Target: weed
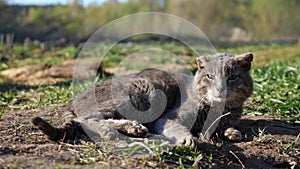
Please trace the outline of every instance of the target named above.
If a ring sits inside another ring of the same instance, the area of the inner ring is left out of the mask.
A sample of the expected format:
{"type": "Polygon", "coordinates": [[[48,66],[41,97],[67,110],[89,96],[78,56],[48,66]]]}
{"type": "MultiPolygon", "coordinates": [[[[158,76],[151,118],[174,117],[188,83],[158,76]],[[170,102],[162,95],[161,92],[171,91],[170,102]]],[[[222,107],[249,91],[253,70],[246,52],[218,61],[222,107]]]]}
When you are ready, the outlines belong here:
{"type": "Polygon", "coordinates": [[[253,69],[252,74],[254,81],[254,91],[251,100],[252,104],[246,106],[245,112],[248,114],[258,113],[259,114],[275,115],[285,117],[292,121],[296,121],[300,119],[300,110],[298,105],[300,101],[300,74],[298,65],[300,65],[300,56],[299,58],[295,58],[285,62],[279,61],[273,61],[272,65],[265,67],[259,67],[253,69]]]}
{"type": "Polygon", "coordinates": [[[5,109],[3,108],[1,108],[0,113],[0,121],[2,119],[2,115],[5,113],[5,109]]]}
{"type": "Polygon", "coordinates": [[[255,144],[266,143],[270,143],[275,140],[272,136],[273,135],[267,134],[265,132],[265,128],[261,130],[259,127],[258,132],[258,136],[256,133],[255,136],[253,138],[253,143],[255,144]]]}
{"type": "MultiPolygon", "coordinates": [[[[300,137],[300,133],[299,133],[296,138],[293,142],[287,145],[287,146],[282,149],[283,153],[287,153],[285,154],[289,153],[292,149],[295,149],[296,144],[297,144],[300,137]]],[[[299,155],[299,152],[298,153],[299,155]]]]}

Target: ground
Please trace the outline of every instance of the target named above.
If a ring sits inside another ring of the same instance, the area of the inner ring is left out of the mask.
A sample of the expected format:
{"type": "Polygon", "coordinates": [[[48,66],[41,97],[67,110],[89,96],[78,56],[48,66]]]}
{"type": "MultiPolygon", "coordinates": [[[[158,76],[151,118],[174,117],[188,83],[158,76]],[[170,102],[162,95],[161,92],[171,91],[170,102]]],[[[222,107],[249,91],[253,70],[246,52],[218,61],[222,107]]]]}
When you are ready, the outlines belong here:
{"type": "MultiPolygon", "coordinates": [[[[32,110],[16,111],[4,114],[0,123],[1,133],[0,144],[0,168],[95,168],[102,167],[125,168],[171,168],[182,165],[186,167],[191,167],[195,161],[185,158],[181,165],[179,162],[180,157],[188,156],[189,154],[183,154],[184,151],[175,149],[160,153],[161,162],[157,157],[149,157],[133,158],[129,160],[125,156],[113,154],[104,150],[100,147],[95,146],[92,142],[84,141],[74,144],[58,143],[54,143],[47,140],[40,131],[36,130],[30,123],[31,118],[38,115],[52,121],[54,125],[59,125],[61,121],[60,117],[63,106],[52,105],[32,110]],[[173,151],[179,151],[174,153],[173,151]]],[[[223,141],[216,139],[211,143],[206,143],[199,146],[197,151],[189,156],[200,156],[204,157],[199,161],[199,166],[206,167],[211,167],[240,168],[244,166],[247,168],[282,168],[299,167],[299,162],[300,158],[299,151],[300,140],[296,138],[300,130],[300,124],[288,123],[269,116],[244,116],[241,121],[239,127],[246,138],[238,143],[234,143],[223,141]]]]}
{"type": "MultiPolygon", "coordinates": [[[[260,45],[226,49],[220,50],[232,53],[244,53],[252,50],[256,55],[253,65],[252,75],[254,79],[254,92],[245,107],[245,114],[237,127],[242,131],[244,139],[238,143],[234,143],[214,137],[209,142],[200,144],[195,150],[184,147],[171,147],[164,143],[158,142],[153,145],[145,144],[152,154],[143,153],[136,155],[140,147],[130,147],[124,152],[118,152],[114,147],[119,141],[96,144],[84,138],[79,139],[72,143],[55,143],[47,140],[43,134],[32,126],[30,122],[33,117],[40,116],[46,119],[55,126],[61,125],[62,121],[61,115],[65,104],[75,96],[71,83],[73,66],[75,65],[75,60],[69,57],[73,55],[65,52],[66,56],[61,58],[61,54],[56,54],[66,49],[52,50],[46,51],[46,55],[40,58],[30,58],[22,59],[16,50],[15,58],[0,64],[0,70],[5,70],[0,73],[0,114],[0,168],[256,168],[300,168],[300,117],[299,104],[300,92],[299,79],[300,48],[296,45],[260,45]],[[28,66],[33,60],[38,63],[33,66],[28,66]]],[[[118,57],[108,56],[103,65],[110,68],[100,70],[108,74],[115,73],[121,53],[117,53],[118,57]]],[[[83,62],[86,67],[84,72],[88,72],[90,68],[99,70],[94,62],[83,62]]],[[[155,60],[163,65],[169,65],[171,70],[175,70],[168,58],[155,60]]],[[[178,55],[190,55],[184,49],[180,49],[178,55]]],[[[178,49],[178,45],[171,45],[172,49],[178,49]]],[[[38,53],[39,49],[34,49],[32,53],[38,53]]],[[[131,51],[126,52],[122,55],[127,56],[131,51]]],[[[121,48],[115,51],[122,52],[121,48]]],[[[193,63],[195,59],[191,57],[193,63]]]]}

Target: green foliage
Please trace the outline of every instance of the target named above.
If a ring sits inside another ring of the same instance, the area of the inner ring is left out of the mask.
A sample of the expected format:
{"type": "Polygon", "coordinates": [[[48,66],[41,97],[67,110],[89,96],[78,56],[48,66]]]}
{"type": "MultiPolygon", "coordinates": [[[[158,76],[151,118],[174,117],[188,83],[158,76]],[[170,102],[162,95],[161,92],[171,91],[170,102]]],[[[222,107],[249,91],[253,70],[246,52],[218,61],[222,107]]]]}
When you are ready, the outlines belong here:
{"type": "MultiPolygon", "coordinates": [[[[284,117],[291,121],[300,121],[299,99],[300,97],[299,87],[300,81],[299,71],[300,59],[300,48],[296,45],[261,44],[259,45],[251,45],[239,47],[235,47],[224,49],[219,49],[219,52],[224,51],[237,54],[252,51],[256,54],[253,65],[252,74],[254,81],[254,92],[251,97],[250,102],[245,108],[245,113],[248,114],[260,115],[264,114],[273,115],[284,117]]],[[[68,102],[73,96],[73,91],[80,91],[92,84],[90,83],[82,83],[75,89],[67,84],[52,86],[29,87],[25,86],[11,84],[2,80],[0,99],[0,107],[7,109],[4,107],[17,108],[27,107],[34,108],[42,105],[55,104],[63,104],[68,102]]],[[[45,50],[38,47],[24,47],[16,45],[12,48],[0,48],[2,56],[9,55],[9,59],[0,64],[0,70],[6,69],[10,67],[16,67],[31,64],[45,63],[50,64],[57,64],[61,63],[63,59],[71,58],[77,55],[78,51],[74,46],[59,48],[55,47],[45,50]]],[[[134,44],[126,46],[116,45],[108,52],[104,59],[104,65],[110,67],[116,67],[126,56],[144,49],[153,48],[157,48],[173,52],[178,55],[190,54],[189,49],[181,45],[173,43],[167,43],[163,44],[134,44]]],[[[155,58],[152,62],[163,63],[169,63],[171,60],[155,58]]],[[[188,58],[192,61],[188,63],[194,63],[194,57],[188,58]]],[[[100,50],[106,49],[106,46],[102,46],[100,50]]]]}
{"type": "Polygon", "coordinates": [[[240,28],[248,33],[255,40],[273,40],[290,38],[295,39],[299,36],[299,25],[300,15],[298,15],[300,4],[297,0],[292,0],[288,1],[282,0],[247,0],[235,0],[223,1],[213,0],[209,1],[203,0],[178,1],[166,0],[130,0],[121,3],[117,1],[109,0],[100,5],[93,2],[86,7],[82,7],[79,2],[74,1],[65,6],[60,5],[52,6],[29,6],[25,7],[0,5],[0,15],[5,17],[0,20],[0,25],[5,25],[0,28],[0,32],[14,32],[19,39],[24,39],[28,36],[33,39],[39,39],[43,41],[51,39],[57,39],[65,36],[68,40],[77,41],[87,37],[106,24],[125,15],[142,12],[163,12],[182,17],[193,23],[198,27],[213,40],[219,40],[222,38],[230,39],[233,28],[240,28]]]}
{"type": "Polygon", "coordinates": [[[51,47],[50,49],[46,49],[42,46],[32,46],[28,47],[21,45],[15,45],[11,48],[9,48],[4,46],[0,46],[0,71],[3,70],[14,67],[18,67],[28,65],[42,64],[55,65],[62,63],[63,60],[77,57],[78,53],[79,53],[79,49],[74,46],[60,47],[51,47]]]}
{"type": "MultiPolygon", "coordinates": [[[[103,61],[105,67],[114,67],[119,65],[123,59],[130,55],[132,55],[136,52],[140,52],[144,50],[162,50],[180,56],[184,55],[185,56],[190,56],[192,57],[180,57],[188,63],[194,63],[194,59],[192,56],[195,56],[195,53],[188,47],[180,43],[172,42],[168,42],[170,43],[157,44],[159,43],[151,43],[143,44],[135,43],[127,45],[114,45],[105,55],[103,61]]],[[[162,57],[160,58],[156,57],[150,58],[152,60],[148,61],[151,63],[164,64],[176,62],[180,62],[175,58],[162,57]]],[[[103,53],[103,49],[109,50],[102,46],[97,50],[103,53]]],[[[143,65],[135,65],[131,64],[130,66],[135,66],[133,67],[138,68],[143,67],[143,65]]],[[[145,65],[149,64],[150,63],[145,63],[145,65]]]]}
{"type": "Polygon", "coordinates": [[[164,162],[177,164],[179,167],[180,168],[195,168],[199,167],[199,164],[203,163],[208,164],[212,164],[214,161],[212,154],[208,155],[207,154],[203,154],[200,150],[194,149],[189,148],[191,147],[180,147],[176,146],[178,147],[169,148],[168,150],[161,154],[162,161],[164,162]]]}
{"type": "MultiPolygon", "coordinates": [[[[17,86],[15,87],[16,91],[8,90],[10,91],[2,92],[0,94],[0,108],[2,107],[6,109],[8,108],[17,109],[31,109],[41,107],[39,106],[58,104],[58,105],[62,104],[66,104],[73,96],[73,89],[65,84],[61,84],[63,85],[51,86],[46,86],[32,87],[32,88],[24,86],[17,86]]],[[[9,84],[0,84],[3,86],[8,85],[12,85],[8,83],[9,84]]]]}
{"type": "Polygon", "coordinates": [[[247,113],[254,114],[264,114],[275,115],[279,116],[286,117],[292,121],[300,120],[300,111],[299,107],[300,99],[300,85],[300,74],[299,69],[300,61],[300,57],[284,62],[278,62],[274,61],[270,66],[266,67],[262,67],[256,68],[252,71],[252,75],[254,79],[254,92],[252,96],[252,100],[253,105],[247,107],[247,113]]]}

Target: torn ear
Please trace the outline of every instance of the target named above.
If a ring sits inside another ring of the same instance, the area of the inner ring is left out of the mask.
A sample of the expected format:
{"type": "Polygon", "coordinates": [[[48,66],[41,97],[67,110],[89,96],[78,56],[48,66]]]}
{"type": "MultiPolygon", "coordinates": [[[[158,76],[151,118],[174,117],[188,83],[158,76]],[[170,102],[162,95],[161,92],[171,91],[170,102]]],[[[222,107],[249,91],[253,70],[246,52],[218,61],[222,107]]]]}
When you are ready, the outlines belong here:
{"type": "Polygon", "coordinates": [[[237,59],[238,64],[240,64],[245,71],[249,71],[251,67],[251,63],[253,60],[254,54],[249,52],[250,53],[247,53],[239,55],[236,56],[236,61],[237,59]]]}
{"type": "Polygon", "coordinates": [[[196,58],[198,69],[200,70],[204,68],[204,62],[203,57],[197,57],[197,60],[196,58]]]}
{"type": "Polygon", "coordinates": [[[250,53],[241,54],[236,56],[237,61],[245,61],[251,63],[253,60],[254,54],[249,52],[250,53]]]}

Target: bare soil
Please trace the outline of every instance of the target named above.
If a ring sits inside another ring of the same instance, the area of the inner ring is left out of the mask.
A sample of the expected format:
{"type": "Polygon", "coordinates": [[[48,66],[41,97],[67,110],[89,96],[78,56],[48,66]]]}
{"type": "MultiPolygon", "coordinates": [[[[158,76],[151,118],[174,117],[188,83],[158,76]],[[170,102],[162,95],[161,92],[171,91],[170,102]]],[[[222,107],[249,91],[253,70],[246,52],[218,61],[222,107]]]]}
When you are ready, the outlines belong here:
{"type": "MultiPolygon", "coordinates": [[[[65,82],[73,79],[71,78],[82,79],[89,78],[95,76],[95,72],[97,75],[104,76],[118,75],[124,74],[135,73],[139,71],[139,69],[129,68],[125,66],[111,67],[105,67],[100,63],[90,58],[85,59],[69,59],[64,61],[58,65],[40,64],[25,66],[17,68],[13,68],[2,71],[0,71],[0,75],[4,77],[13,83],[18,84],[32,86],[47,85],[51,85],[56,84],[60,82],[65,82]],[[119,74],[114,73],[119,72],[119,74]],[[74,68],[77,67],[77,69],[74,68]]],[[[150,63],[146,66],[150,67],[157,68],[168,71],[174,71],[183,72],[187,69],[185,66],[177,64],[170,64],[166,65],[162,64],[150,64],[150,63]]]]}
{"type": "MultiPolygon", "coordinates": [[[[5,70],[0,72],[0,75],[4,76],[9,80],[14,83],[25,85],[33,86],[37,86],[42,84],[45,85],[50,85],[71,80],[72,79],[77,60],[75,59],[68,59],[70,60],[65,60],[62,64],[58,65],[41,64],[25,66],[17,68],[13,68],[5,70]]],[[[90,59],[81,60],[80,65],[81,71],[76,74],[79,78],[84,78],[88,77],[90,72],[93,72],[98,69],[99,65],[94,61],[90,59]]]]}
{"type": "MultiPolygon", "coordinates": [[[[176,155],[168,153],[161,153],[159,157],[129,157],[118,154],[112,154],[102,147],[98,147],[92,142],[85,140],[80,140],[74,144],[58,143],[49,142],[44,135],[33,127],[30,122],[34,116],[40,116],[50,121],[54,125],[60,125],[62,121],[61,117],[63,105],[52,105],[30,110],[11,110],[3,114],[0,120],[0,168],[175,168],[180,166],[178,156],[185,157],[185,151],[179,152],[176,155]]],[[[241,142],[237,143],[228,142],[215,137],[211,143],[204,143],[198,146],[197,155],[203,154],[203,158],[199,160],[198,166],[202,168],[300,168],[300,139],[296,139],[300,132],[300,124],[286,122],[284,119],[279,119],[269,116],[244,116],[240,122],[238,128],[242,131],[244,138],[241,142]]],[[[13,82],[27,85],[46,84],[52,84],[72,78],[72,74],[75,64],[74,59],[63,63],[64,66],[59,66],[39,65],[9,70],[1,73],[13,82]]],[[[92,62],[85,62],[87,73],[88,70],[97,69],[97,65],[92,62]]],[[[193,167],[193,160],[189,161],[183,161],[183,166],[188,167],[193,167]]]]}
{"type": "MultiPolygon", "coordinates": [[[[43,106],[41,109],[11,111],[4,113],[0,122],[0,168],[171,168],[178,167],[178,159],[172,157],[172,155],[161,153],[162,161],[154,157],[135,157],[129,158],[121,155],[108,153],[100,147],[86,149],[87,145],[93,146],[93,142],[84,141],[73,144],[59,143],[54,143],[47,140],[44,135],[33,127],[30,122],[31,118],[38,115],[53,122],[53,125],[60,125],[61,121],[62,105],[43,106]]],[[[204,158],[199,162],[199,166],[203,168],[286,168],[299,168],[300,154],[299,156],[300,144],[300,140],[295,141],[297,136],[300,132],[300,124],[290,123],[268,116],[255,116],[257,117],[244,116],[240,122],[239,128],[245,137],[240,143],[233,143],[224,141],[217,139],[211,143],[207,143],[203,144],[198,147],[198,153],[204,156],[210,156],[211,159],[204,158]],[[264,129],[264,132],[259,131],[264,129]]],[[[192,167],[192,165],[187,163],[185,167],[192,167]]]]}

